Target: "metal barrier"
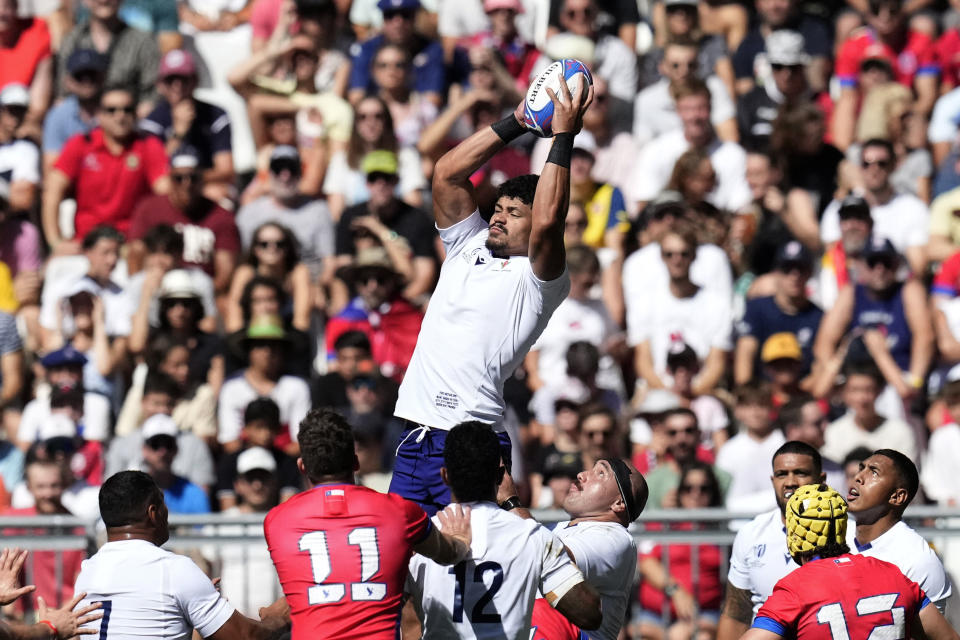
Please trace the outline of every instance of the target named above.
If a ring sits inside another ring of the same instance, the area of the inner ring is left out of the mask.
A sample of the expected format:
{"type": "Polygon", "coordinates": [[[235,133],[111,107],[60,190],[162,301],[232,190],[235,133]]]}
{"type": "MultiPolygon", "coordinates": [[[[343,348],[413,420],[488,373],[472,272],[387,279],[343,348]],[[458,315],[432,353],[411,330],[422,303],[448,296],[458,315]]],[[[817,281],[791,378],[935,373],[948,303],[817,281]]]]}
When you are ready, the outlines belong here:
{"type": "MultiPolygon", "coordinates": [[[[206,515],[170,515],[170,539],[164,547],[191,557],[212,576],[222,577],[221,589],[236,607],[247,614],[256,615],[258,608],[275,600],[281,592],[263,537],[262,523],[265,514],[206,515]]],[[[757,514],[716,509],[686,510],[647,510],[629,529],[640,546],[658,544],[662,546],[661,560],[669,572],[667,545],[712,545],[720,548],[721,565],[720,569],[721,585],[726,581],[726,564],[736,532],[734,526],[746,522],[757,514]],[[678,530],[668,527],[695,523],[693,528],[678,530]]],[[[89,556],[106,540],[103,525],[69,516],[0,517],[0,529],[3,533],[2,547],[20,547],[36,552],[52,552],[43,556],[43,562],[54,562],[53,575],[57,584],[65,582],[65,553],[80,551],[89,556]]],[[[960,508],[920,507],[908,508],[904,519],[936,548],[951,574],[960,576],[960,508]]],[[[569,519],[565,512],[557,510],[537,510],[532,513],[539,521],[547,525],[569,519]]],[[[38,569],[28,561],[25,580],[32,584],[38,569]]],[[[692,556],[692,575],[699,575],[699,557],[695,550],[692,556]]],[[[949,618],[960,617],[960,606],[951,605],[948,609],[949,618]]],[[[665,610],[661,615],[665,622],[667,614],[665,610]]],[[[59,596],[51,599],[61,604],[59,596]]],[[[34,559],[41,554],[31,553],[34,559]]]]}

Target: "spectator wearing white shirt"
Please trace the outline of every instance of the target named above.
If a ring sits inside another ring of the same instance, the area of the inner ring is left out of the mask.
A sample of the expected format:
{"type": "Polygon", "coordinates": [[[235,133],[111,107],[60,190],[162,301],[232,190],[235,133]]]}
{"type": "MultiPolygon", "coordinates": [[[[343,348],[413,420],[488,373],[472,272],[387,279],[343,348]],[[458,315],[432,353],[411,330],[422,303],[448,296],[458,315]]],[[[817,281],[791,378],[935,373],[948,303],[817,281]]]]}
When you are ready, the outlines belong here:
{"type": "Polygon", "coordinates": [[[776,506],[776,497],[769,492],[769,483],[772,472],[772,464],[765,461],[773,459],[775,453],[785,441],[783,433],[776,428],[772,416],[772,395],[769,387],[762,383],[749,383],[737,389],[735,396],[735,416],[741,428],[740,433],[729,440],[720,450],[717,456],[716,466],[730,474],[732,479],[726,498],[727,509],[757,511],[770,509],[776,506]]]}
{"type": "Polygon", "coordinates": [[[23,124],[29,107],[29,92],[24,85],[12,83],[6,85],[0,93],[0,175],[10,183],[9,203],[12,211],[31,211],[35,206],[41,180],[40,169],[40,151],[36,144],[29,139],[20,137],[16,134],[23,124]]]}
{"type": "MultiPolygon", "coordinates": [[[[897,250],[905,255],[912,271],[916,274],[923,274],[927,261],[925,249],[928,241],[929,227],[929,211],[924,202],[915,196],[897,192],[889,180],[894,167],[894,149],[889,141],[874,138],[863,143],[861,154],[861,170],[865,191],[863,196],[870,206],[870,213],[873,220],[875,235],[891,241],[897,250]]],[[[839,218],[840,201],[834,200],[824,211],[820,226],[821,241],[828,246],[839,241],[841,236],[839,218]]]]}
{"type": "Polygon", "coordinates": [[[720,141],[711,123],[711,92],[705,83],[694,76],[685,80],[671,83],[671,92],[676,104],[682,127],[667,132],[652,140],[642,151],[636,164],[628,190],[632,191],[632,199],[640,209],[659,195],[668,183],[677,159],[686,151],[693,147],[704,149],[708,154],[716,172],[717,186],[707,199],[712,204],[721,209],[736,212],[751,202],[751,193],[746,177],[746,151],[736,143],[720,141]]]}
{"type": "Polygon", "coordinates": [[[669,286],[664,290],[648,291],[634,312],[628,314],[628,343],[636,348],[636,370],[648,386],[654,388],[666,388],[667,358],[672,342],[682,341],[691,347],[704,364],[692,387],[693,396],[707,393],[716,386],[724,373],[727,354],[732,348],[730,335],[732,323],[730,301],[693,283],[690,278],[691,265],[696,254],[698,242],[693,227],[679,225],[664,235],[660,243],[661,256],[669,274],[669,286]]]}

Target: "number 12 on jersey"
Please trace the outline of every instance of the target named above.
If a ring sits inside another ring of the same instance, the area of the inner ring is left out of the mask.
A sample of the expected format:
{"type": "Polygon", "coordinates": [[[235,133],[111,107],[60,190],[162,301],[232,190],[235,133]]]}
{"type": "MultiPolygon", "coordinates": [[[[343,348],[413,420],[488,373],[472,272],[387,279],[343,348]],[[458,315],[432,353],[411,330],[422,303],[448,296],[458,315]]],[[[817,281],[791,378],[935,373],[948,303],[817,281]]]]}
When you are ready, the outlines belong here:
{"type": "MultiPolygon", "coordinates": [[[[339,602],[345,597],[347,585],[343,583],[324,583],[332,572],[331,560],[326,531],[315,531],[303,535],[299,541],[299,550],[309,552],[315,585],[308,589],[308,601],[309,605],[329,604],[339,602]]],[[[387,596],[387,584],[368,581],[380,570],[380,557],[375,527],[362,527],[351,530],[347,536],[347,544],[359,547],[360,555],[360,581],[349,583],[351,600],[356,601],[381,601],[387,596]]]]}

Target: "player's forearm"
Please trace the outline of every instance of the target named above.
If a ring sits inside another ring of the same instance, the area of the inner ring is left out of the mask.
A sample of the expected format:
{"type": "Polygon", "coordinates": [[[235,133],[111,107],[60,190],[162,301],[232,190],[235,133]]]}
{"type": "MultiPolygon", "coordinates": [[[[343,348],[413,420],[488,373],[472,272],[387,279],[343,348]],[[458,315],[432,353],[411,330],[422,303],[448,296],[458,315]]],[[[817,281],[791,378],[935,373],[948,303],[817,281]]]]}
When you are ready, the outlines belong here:
{"type": "Polygon", "coordinates": [[[753,614],[753,606],[750,592],[736,587],[728,581],[726,585],[726,593],[722,611],[717,630],[717,640],[739,640],[749,629],[753,614]]]}
{"type": "Polygon", "coordinates": [[[50,627],[44,624],[40,624],[26,625],[18,623],[10,623],[0,622],[0,640],[50,640],[56,638],[57,636],[50,627]]]}
{"type": "Polygon", "coordinates": [[[465,181],[507,144],[490,127],[486,127],[472,135],[463,142],[442,156],[436,165],[434,176],[434,189],[445,183],[460,183],[465,181]]]}

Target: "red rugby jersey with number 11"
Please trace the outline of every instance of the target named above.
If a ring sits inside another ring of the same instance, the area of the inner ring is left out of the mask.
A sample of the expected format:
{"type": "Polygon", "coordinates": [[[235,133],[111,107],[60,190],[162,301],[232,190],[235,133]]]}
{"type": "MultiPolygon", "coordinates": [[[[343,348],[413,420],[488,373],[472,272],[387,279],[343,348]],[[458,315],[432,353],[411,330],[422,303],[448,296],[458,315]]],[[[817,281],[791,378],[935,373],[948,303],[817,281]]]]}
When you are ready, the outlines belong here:
{"type": "Polygon", "coordinates": [[[270,511],[264,523],[266,541],[291,611],[292,640],[333,639],[394,640],[407,568],[414,546],[426,538],[432,525],[425,512],[417,505],[393,494],[383,494],[357,485],[332,484],[319,486],[297,495],[270,511]]]}

